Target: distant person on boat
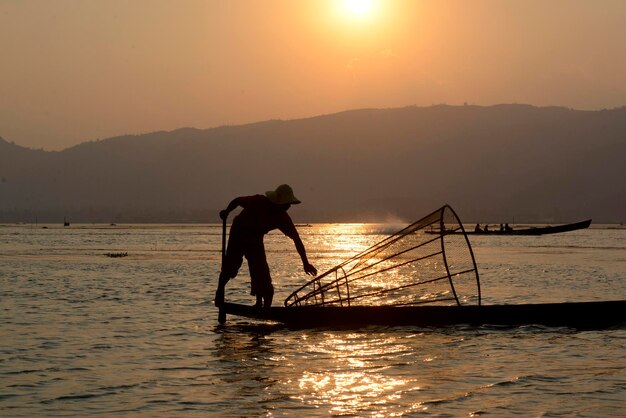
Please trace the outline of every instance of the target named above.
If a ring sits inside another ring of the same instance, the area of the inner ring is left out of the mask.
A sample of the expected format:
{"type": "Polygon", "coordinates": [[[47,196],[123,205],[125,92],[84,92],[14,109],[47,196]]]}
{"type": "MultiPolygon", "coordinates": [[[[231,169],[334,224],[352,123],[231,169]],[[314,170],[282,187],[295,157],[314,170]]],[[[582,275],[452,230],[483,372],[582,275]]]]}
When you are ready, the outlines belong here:
{"type": "Polygon", "coordinates": [[[474,231],[475,232],[482,232],[482,229],[481,229],[479,224],[476,224],[474,231]]]}
{"type": "Polygon", "coordinates": [[[238,207],[243,207],[242,211],[233,219],[223,266],[219,278],[218,286],[215,297],[215,306],[223,305],[225,286],[230,279],[236,277],[243,262],[243,257],[247,258],[251,281],[251,294],[256,297],[256,307],[271,307],[274,292],[269,267],[267,262],[263,240],[264,235],[277,228],[284,234],[293,240],[297,251],[300,256],[305,272],[313,276],[317,275],[317,269],[308,262],[305,248],[295,226],[287,212],[291,205],[301,203],[294,195],[292,188],[285,184],[279,186],[273,191],[269,191],[262,195],[258,195],[238,197],[231,201],[225,210],[220,211],[220,218],[225,221],[229,214],[238,207]]]}
{"type": "Polygon", "coordinates": [[[504,230],[508,232],[512,231],[513,230],[512,226],[511,228],[507,222],[504,227],[504,230]]]}

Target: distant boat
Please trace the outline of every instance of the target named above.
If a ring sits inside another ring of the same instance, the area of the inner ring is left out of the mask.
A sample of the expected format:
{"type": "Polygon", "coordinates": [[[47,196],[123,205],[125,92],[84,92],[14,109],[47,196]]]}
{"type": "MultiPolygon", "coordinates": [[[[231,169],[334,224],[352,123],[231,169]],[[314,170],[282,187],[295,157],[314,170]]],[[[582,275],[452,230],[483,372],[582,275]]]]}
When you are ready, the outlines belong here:
{"type": "Polygon", "coordinates": [[[65,227],[70,226],[70,222],[68,222],[65,218],[64,216],[64,225],[65,227]]]}
{"type": "MultiPolygon", "coordinates": [[[[534,227],[519,229],[501,230],[497,229],[491,230],[471,230],[465,231],[465,234],[470,235],[519,235],[534,236],[559,233],[588,228],[593,220],[589,219],[584,221],[573,223],[554,226],[538,227],[534,227]]],[[[443,234],[463,234],[464,232],[460,230],[445,230],[443,234]]],[[[425,233],[434,234],[441,234],[441,230],[430,230],[425,233]]]]}

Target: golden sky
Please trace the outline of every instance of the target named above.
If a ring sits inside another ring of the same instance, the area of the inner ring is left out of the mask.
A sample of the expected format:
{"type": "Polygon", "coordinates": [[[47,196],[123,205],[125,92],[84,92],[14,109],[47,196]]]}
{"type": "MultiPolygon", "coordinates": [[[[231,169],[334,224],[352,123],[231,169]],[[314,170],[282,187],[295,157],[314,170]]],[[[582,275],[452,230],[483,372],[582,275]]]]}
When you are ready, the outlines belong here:
{"type": "Polygon", "coordinates": [[[626,0],[371,0],[351,5],[339,0],[0,0],[0,137],[26,147],[56,150],[99,138],[189,127],[203,128],[273,119],[293,119],[357,108],[383,108],[413,105],[522,103],[592,109],[626,106],[626,0]]]}

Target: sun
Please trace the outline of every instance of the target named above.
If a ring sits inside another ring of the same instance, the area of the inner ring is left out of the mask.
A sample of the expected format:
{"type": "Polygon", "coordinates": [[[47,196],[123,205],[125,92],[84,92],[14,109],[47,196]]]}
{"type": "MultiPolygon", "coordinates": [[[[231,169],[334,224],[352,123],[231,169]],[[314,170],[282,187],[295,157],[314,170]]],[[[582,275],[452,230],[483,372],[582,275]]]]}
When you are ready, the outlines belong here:
{"type": "Polygon", "coordinates": [[[342,0],[341,6],[342,10],[346,17],[361,20],[370,18],[374,13],[376,2],[373,0],[342,0]]]}

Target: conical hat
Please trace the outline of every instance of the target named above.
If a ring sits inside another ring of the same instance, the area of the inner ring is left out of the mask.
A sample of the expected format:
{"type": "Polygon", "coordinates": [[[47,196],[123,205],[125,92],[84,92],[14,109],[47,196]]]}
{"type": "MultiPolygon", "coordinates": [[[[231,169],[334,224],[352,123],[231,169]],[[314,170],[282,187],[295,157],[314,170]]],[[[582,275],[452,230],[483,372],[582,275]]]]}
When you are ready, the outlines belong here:
{"type": "Polygon", "coordinates": [[[302,202],[294,196],[292,188],[286,184],[282,184],[273,191],[268,191],[264,194],[275,204],[281,205],[284,204],[298,204],[302,202]]]}

